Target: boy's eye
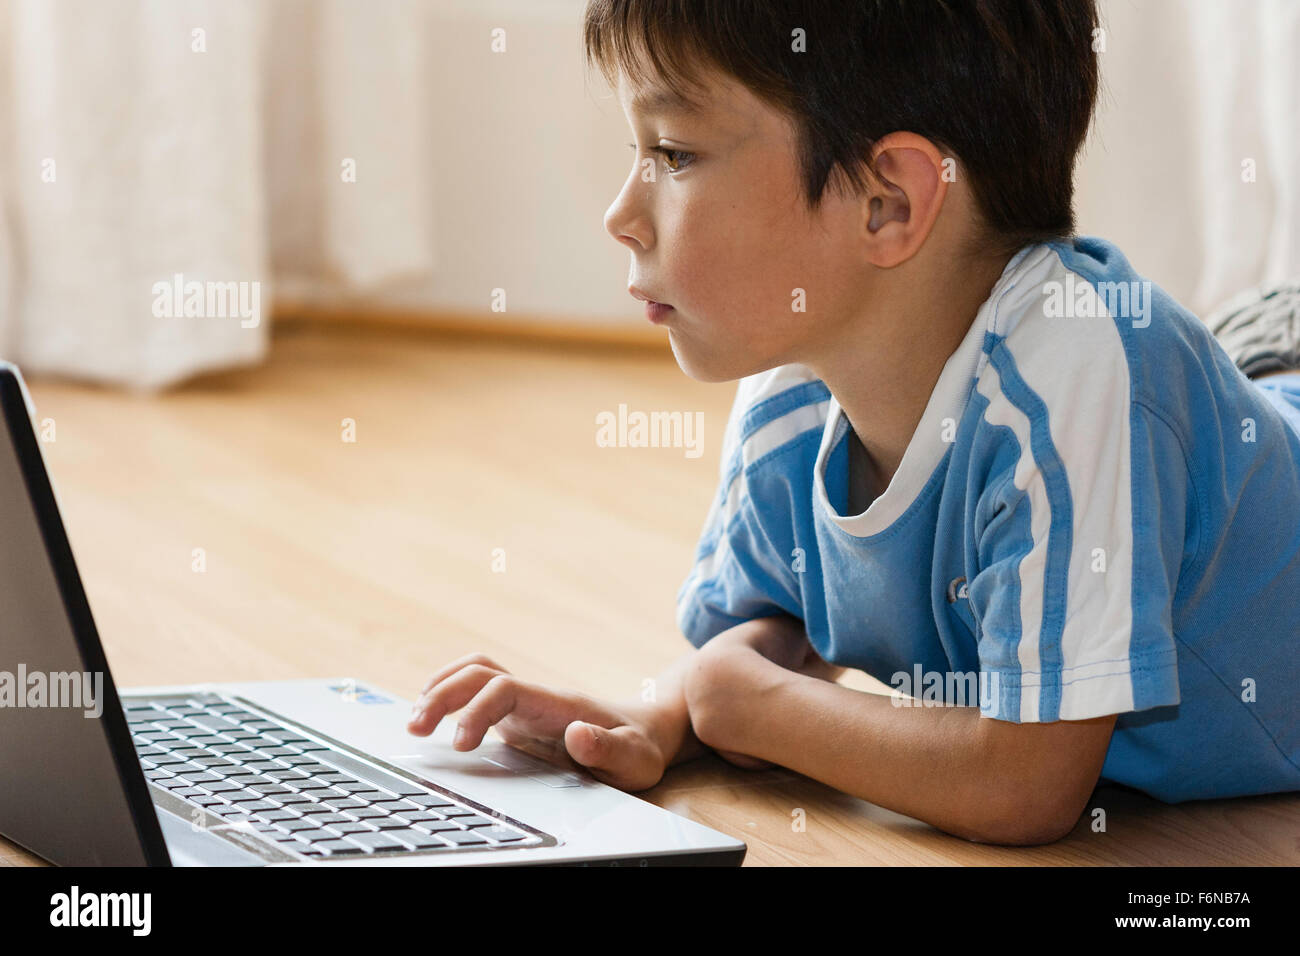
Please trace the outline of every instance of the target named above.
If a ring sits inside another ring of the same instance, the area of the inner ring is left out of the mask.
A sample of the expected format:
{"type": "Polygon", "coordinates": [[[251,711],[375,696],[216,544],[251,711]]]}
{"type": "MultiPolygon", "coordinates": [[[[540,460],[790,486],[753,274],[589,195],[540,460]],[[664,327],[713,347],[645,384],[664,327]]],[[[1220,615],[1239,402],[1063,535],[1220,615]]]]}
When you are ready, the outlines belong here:
{"type": "MultiPolygon", "coordinates": [[[[660,154],[663,158],[670,174],[684,170],[693,160],[696,154],[666,147],[656,146],[650,147],[647,151],[660,154]],[[682,157],[689,157],[689,160],[683,163],[682,157]],[[670,155],[677,158],[673,160],[670,155]]],[[[628,143],[629,148],[636,149],[636,143],[628,143]]]]}

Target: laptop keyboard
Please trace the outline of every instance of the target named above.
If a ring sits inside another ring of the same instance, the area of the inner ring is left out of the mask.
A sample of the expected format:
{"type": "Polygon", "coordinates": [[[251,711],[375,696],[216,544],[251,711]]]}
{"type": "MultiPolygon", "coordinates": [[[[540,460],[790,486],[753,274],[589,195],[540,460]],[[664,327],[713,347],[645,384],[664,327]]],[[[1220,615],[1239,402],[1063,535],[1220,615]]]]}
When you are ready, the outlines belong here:
{"type": "Polygon", "coordinates": [[[346,751],[219,695],[126,699],[122,702],[140,761],[149,782],[217,819],[213,826],[234,825],[253,830],[286,852],[309,859],[526,847],[550,843],[545,835],[449,792],[432,789],[364,763],[346,751]]]}

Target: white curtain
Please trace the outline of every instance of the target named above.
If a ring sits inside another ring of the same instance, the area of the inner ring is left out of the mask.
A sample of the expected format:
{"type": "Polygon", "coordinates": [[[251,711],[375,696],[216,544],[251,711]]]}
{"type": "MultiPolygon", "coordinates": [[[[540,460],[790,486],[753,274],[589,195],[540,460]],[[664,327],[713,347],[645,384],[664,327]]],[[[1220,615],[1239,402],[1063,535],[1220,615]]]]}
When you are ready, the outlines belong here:
{"type": "Polygon", "coordinates": [[[258,362],[266,353],[271,302],[278,288],[308,287],[372,292],[393,281],[429,276],[433,265],[428,115],[425,51],[427,3],[411,0],[9,0],[0,7],[0,120],[0,353],[30,374],[52,373],[145,390],[164,387],[199,372],[258,362]]]}
{"type": "Polygon", "coordinates": [[[1262,283],[1300,277],[1300,3],[1295,0],[1102,0],[1101,9],[1107,31],[1105,52],[1100,54],[1104,87],[1095,131],[1077,171],[1079,231],[1113,239],[1137,269],[1202,317],[1241,290],[1262,283]]]}

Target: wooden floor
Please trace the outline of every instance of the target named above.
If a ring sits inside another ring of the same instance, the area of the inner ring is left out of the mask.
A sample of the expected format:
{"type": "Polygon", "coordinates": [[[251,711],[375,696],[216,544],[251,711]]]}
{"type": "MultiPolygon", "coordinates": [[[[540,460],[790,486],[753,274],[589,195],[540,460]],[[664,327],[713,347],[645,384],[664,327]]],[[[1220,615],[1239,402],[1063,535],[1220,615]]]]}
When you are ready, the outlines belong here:
{"type": "MultiPolygon", "coordinates": [[[[614,699],[629,698],[688,646],[674,628],[674,601],[715,488],[721,437],[735,386],[698,384],[680,373],[669,352],[489,340],[300,328],[278,333],[270,363],[256,369],[207,377],[162,397],[150,398],[50,380],[29,381],[40,419],[54,418],[57,440],[44,446],[71,541],[118,685],[352,675],[412,698],[435,667],[479,649],[523,677],[614,699]],[[704,412],[703,456],[690,459],[682,448],[598,448],[595,439],[597,413],[629,410],[704,412]],[[356,421],[356,442],[342,441],[343,419],[356,421]],[[505,573],[491,570],[496,548],[505,549],[505,573]],[[206,571],[193,571],[195,549],[202,549],[206,571]]],[[[1300,864],[1300,795],[1167,806],[1114,787],[1099,789],[1091,806],[1106,810],[1106,832],[1091,832],[1089,811],[1071,836],[1051,846],[1019,849],[972,845],[787,771],[746,772],[710,756],[674,769],[644,798],[748,842],[747,864],[1300,864]],[[806,831],[791,827],[796,808],[805,813],[806,831]]],[[[0,839],[0,865],[35,862],[31,856],[0,839]]],[[[851,674],[843,682],[865,690],[873,682],[851,674]]]]}

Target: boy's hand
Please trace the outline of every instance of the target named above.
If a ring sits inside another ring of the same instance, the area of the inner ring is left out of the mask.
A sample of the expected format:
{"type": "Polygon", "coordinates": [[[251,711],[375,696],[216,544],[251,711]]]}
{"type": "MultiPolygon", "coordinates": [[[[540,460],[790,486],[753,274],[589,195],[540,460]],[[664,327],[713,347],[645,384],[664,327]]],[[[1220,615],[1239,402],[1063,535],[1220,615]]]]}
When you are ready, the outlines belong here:
{"type": "Polygon", "coordinates": [[[659,782],[668,763],[658,742],[649,712],[634,713],[628,708],[618,709],[576,692],[556,690],[520,680],[482,654],[467,655],[433,675],[413,709],[407,732],[420,736],[430,735],[445,715],[463,708],[453,748],[461,752],[475,749],[493,725],[506,743],[554,762],[581,766],[602,782],[623,790],[644,790],[659,782]]]}
{"type": "MultiPolygon", "coordinates": [[[[725,696],[728,690],[711,687],[711,681],[737,652],[746,653],[755,652],[787,670],[833,682],[845,669],[825,662],[810,645],[803,621],[783,614],[748,620],[714,636],[700,650],[687,682],[687,698],[698,706],[719,696],[725,696]]],[[[745,769],[768,769],[775,765],[757,757],[714,747],[715,752],[730,763],[745,769]]]]}

